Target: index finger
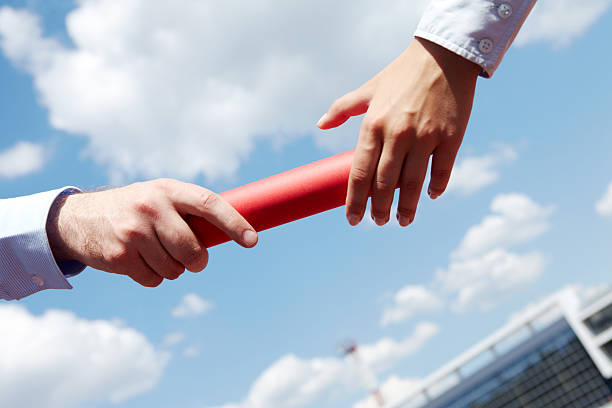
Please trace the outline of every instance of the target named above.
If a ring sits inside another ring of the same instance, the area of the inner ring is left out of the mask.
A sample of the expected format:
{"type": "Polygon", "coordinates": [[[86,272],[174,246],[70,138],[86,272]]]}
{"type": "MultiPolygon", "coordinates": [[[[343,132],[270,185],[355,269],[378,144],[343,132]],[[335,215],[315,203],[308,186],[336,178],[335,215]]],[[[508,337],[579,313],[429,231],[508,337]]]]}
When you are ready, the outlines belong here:
{"type": "Polygon", "coordinates": [[[256,232],[243,216],[224,199],[215,193],[198,185],[176,181],[172,198],[173,203],[177,209],[185,214],[194,215],[205,219],[227,234],[228,236],[239,244],[247,248],[252,247],[257,243],[258,237],[256,232]]]}
{"type": "Polygon", "coordinates": [[[348,221],[353,226],[358,224],[362,219],[372,185],[372,181],[379,159],[382,147],[380,142],[374,134],[362,125],[360,135],[354,156],[350,172],[347,194],[346,205],[346,213],[348,221]]]}

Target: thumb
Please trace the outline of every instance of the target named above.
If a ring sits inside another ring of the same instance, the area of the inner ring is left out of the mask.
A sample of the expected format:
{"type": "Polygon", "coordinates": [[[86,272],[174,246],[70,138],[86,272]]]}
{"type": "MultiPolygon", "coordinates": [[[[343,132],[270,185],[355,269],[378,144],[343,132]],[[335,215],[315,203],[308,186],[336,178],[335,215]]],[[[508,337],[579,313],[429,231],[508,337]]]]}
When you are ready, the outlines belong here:
{"type": "Polygon", "coordinates": [[[326,112],[316,125],[322,130],[333,128],[341,125],[345,122],[352,116],[364,114],[368,109],[371,96],[360,88],[337,99],[331,106],[327,113],[326,112]]]}

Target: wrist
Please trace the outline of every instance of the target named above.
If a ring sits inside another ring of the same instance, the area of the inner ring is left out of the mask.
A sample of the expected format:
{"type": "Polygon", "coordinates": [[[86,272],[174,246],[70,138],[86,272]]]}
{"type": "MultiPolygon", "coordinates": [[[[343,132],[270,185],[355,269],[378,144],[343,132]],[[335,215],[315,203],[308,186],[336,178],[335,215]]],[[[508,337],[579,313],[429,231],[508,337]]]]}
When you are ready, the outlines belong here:
{"type": "Polygon", "coordinates": [[[442,71],[451,78],[462,79],[472,82],[476,81],[481,70],[481,67],[475,63],[465,58],[438,44],[422,38],[418,37],[414,40],[432,56],[442,71]]]}
{"type": "Polygon", "coordinates": [[[68,261],[81,261],[77,249],[73,244],[76,240],[76,229],[73,220],[73,215],[74,201],[79,199],[79,194],[70,193],[60,195],[54,202],[51,207],[47,221],[46,227],[49,244],[54,257],[57,262],[68,261]]]}

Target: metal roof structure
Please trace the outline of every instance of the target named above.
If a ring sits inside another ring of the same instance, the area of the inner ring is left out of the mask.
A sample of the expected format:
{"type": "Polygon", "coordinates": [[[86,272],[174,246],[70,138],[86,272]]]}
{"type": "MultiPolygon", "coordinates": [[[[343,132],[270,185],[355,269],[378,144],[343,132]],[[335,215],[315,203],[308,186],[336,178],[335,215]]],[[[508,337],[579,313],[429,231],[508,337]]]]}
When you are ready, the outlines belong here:
{"type": "Polygon", "coordinates": [[[584,306],[575,290],[567,289],[524,312],[521,316],[510,320],[507,324],[466,351],[430,375],[416,388],[400,399],[388,404],[386,408],[418,408],[426,406],[444,393],[463,383],[484,367],[493,364],[522,343],[555,325],[568,324],[582,344],[602,376],[607,379],[612,378],[612,287],[608,289],[584,306]]]}

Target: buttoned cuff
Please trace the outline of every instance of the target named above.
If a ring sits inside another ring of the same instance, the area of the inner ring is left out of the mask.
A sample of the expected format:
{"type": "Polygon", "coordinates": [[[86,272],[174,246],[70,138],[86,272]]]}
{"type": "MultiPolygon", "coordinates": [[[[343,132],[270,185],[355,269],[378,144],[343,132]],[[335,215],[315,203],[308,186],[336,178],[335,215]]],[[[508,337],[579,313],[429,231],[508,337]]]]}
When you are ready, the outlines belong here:
{"type": "Polygon", "coordinates": [[[65,276],[73,276],[84,269],[84,265],[78,264],[63,265],[67,273],[65,275],[53,256],[47,237],[46,227],[49,211],[55,200],[63,194],[78,191],[75,187],[67,187],[55,190],[22,197],[0,200],[0,297],[7,300],[19,299],[45,289],[72,289],[65,276]]]}
{"type": "Polygon", "coordinates": [[[435,43],[481,66],[480,76],[491,77],[500,64],[504,56],[534,5],[536,0],[431,0],[417,27],[415,36],[435,43]]]}

